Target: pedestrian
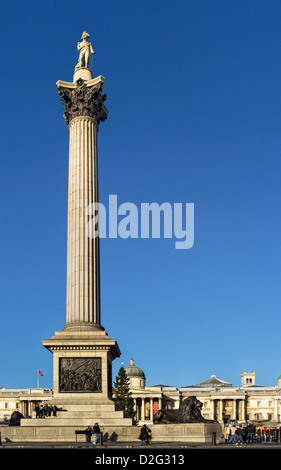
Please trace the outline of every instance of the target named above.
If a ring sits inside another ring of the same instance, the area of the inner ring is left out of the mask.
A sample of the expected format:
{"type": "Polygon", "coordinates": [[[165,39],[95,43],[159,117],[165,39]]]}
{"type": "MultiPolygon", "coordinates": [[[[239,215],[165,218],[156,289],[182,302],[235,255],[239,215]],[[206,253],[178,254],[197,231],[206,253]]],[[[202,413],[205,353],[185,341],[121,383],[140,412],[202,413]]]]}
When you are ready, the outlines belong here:
{"type": "Polygon", "coordinates": [[[229,426],[225,426],[223,430],[223,433],[226,445],[228,442],[229,444],[230,432],[230,426],[228,425],[229,426]]]}
{"type": "Polygon", "coordinates": [[[36,404],[35,407],[36,418],[39,418],[40,416],[40,412],[38,404],[36,404]]]}
{"type": "Polygon", "coordinates": [[[39,409],[39,414],[40,418],[45,418],[44,411],[44,407],[42,404],[39,409]]]}
{"type": "Polygon", "coordinates": [[[98,424],[99,423],[95,423],[95,425],[93,427],[93,432],[95,436],[95,440],[93,444],[93,445],[97,445],[99,443],[100,437],[100,428],[98,424]]]}
{"type": "Polygon", "coordinates": [[[149,444],[152,437],[152,433],[150,429],[148,427],[146,428],[147,432],[146,439],[146,444],[149,444]]]}
{"type": "Polygon", "coordinates": [[[236,443],[238,444],[241,443],[239,444],[244,444],[243,432],[242,425],[240,425],[238,429],[237,427],[236,433],[237,437],[236,443]]]}
{"type": "Polygon", "coordinates": [[[248,428],[247,443],[251,443],[253,442],[256,431],[256,429],[255,425],[251,423],[252,424],[249,424],[248,428]]]}
{"type": "Polygon", "coordinates": [[[89,427],[86,429],[86,441],[90,443],[91,441],[92,430],[91,426],[87,426],[89,427]]]}
{"type": "Polygon", "coordinates": [[[248,427],[244,427],[243,429],[242,427],[242,434],[244,443],[247,443],[248,431],[248,427]]]}
{"type": "Polygon", "coordinates": [[[231,443],[235,444],[236,442],[236,427],[234,424],[230,429],[230,443],[231,443]]]}
{"type": "Polygon", "coordinates": [[[141,429],[140,436],[139,434],[139,438],[141,441],[141,445],[145,445],[147,441],[148,437],[147,432],[147,426],[144,424],[141,429]]]}
{"type": "Polygon", "coordinates": [[[44,406],[44,413],[45,417],[48,417],[48,406],[46,403],[44,406]]]}
{"type": "Polygon", "coordinates": [[[55,404],[52,409],[53,412],[53,416],[56,417],[57,410],[57,406],[55,404]]]}

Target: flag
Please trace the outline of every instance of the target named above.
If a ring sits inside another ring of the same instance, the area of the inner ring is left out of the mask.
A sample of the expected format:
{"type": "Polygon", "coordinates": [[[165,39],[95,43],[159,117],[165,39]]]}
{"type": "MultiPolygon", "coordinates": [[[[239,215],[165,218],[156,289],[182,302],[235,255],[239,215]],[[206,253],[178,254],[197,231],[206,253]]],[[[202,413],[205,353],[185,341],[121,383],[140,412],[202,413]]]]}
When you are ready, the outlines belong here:
{"type": "Polygon", "coordinates": [[[39,369],[38,372],[41,377],[42,376],[44,375],[39,369]]]}

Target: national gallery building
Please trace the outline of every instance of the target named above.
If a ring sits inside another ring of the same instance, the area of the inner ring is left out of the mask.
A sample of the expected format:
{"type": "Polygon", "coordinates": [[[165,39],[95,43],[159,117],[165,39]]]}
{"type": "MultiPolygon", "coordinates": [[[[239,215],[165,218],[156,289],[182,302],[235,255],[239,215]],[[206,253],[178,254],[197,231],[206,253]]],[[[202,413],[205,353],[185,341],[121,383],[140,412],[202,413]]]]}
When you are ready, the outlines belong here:
{"type": "Polygon", "coordinates": [[[278,378],[276,386],[260,386],[255,384],[255,372],[241,372],[241,386],[235,386],[228,382],[219,379],[214,375],[202,382],[197,384],[184,387],[178,387],[162,385],[146,386],[145,374],[140,368],[135,366],[132,359],[130,365],[125,368],[127,375],[130,379],[131,390],[137,413],[137,418],[140,422],[147,421],[152,421],[151,418],[158,409],[177,409],[182,400],[193,395],[203,403],[202,414],[205,419],[211,419],[218,420],[221,424],[231,421],[242,423],[249,421],[264,422],[269,421],[277,424],[281,422],[281,376],[278,378]]]}
{"type": "MultiPolygon", "coordinates": [[[[195,396],[203,403],[202,414],[205,419],[217,420],[222,424],[233,420],[240,424],[249,421],[264,423],[268,422],[278,425],[281,421],[281,375],[278,379],[276,386],[260,386],[255,384],[255,372],[241,372],[241,386],[235,386],[212,375],[209,379],[197,384],[184,387],[179,387],[163,385],[146,386],[146,378],[144,372],[131,361],[125,369],[130,382],[131,391],[134,402],[139,424],[152,422],[152,418],[158,409],[178,409],[181,401],[190,396],[195,396]]],[[[13,411],[19,411],[24,417],[33,416],[35,406],[51,400],[53,393],[51,389],[35,389],[15,390],[0,388],[0,421],[8,421],[13,411]]]]}

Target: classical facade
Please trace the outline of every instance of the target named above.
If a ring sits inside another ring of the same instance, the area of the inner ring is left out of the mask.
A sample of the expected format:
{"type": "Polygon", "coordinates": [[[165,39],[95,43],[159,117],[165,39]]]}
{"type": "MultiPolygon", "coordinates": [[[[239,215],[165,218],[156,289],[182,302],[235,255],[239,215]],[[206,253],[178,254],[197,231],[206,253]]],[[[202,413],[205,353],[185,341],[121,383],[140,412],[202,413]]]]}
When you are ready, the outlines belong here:
{"type": "Polygon", "coordinates": [[[13,412],[16,411],[20,412],[24,417],[28,417],[34,415],[35,406],[39,405],[52,399],[53,395],[53,391],[50,389],[37,388],[33,389],[14,389],[0,388],[0,423],[8,422],[13,412]]]}
{"type": "Polygon", "coordinates": [[[177,409],[182,400],[188,396],[195,395],[203,404],[202,413],[205,419],[215,419],[222,423],[232,421],[243,423],[248,421],[263,422],[269,421],[277,424],[281,422],[281,377],[278,378],[276,386],[260,386],[255,383],[255,371],[241,373],[241,386],[235,386],[228,382],[218,379],[214,374],[210,378],[198,384],[184,387],[179,387],[163,385],[147,386],[144,372],[138,367],[135,366],[132,359],[130,365],[125,368],[127,375],[130,379],[132,396],[134,400],[137,418],[141,422],[152,422],[153,414],[159,409],[177,409]]]}
{"type": "MultiPolygon", "coordinates": [[[[236,386],[222,380],[213,375],[208,379],[198,384],[182,387],[163,385],[146,386],[146,378],[143,370],[135,365],[133,359],[125,369],[130,380],[131,392],[134,400],[137,418],[140,424],[144,422],[152,422],[153,416],[158,409],[177,409],[183,399],[194,394],[203,403],[202,414],[206,419],[215,419],[222,423],[232,421],[243,423],[248,421],[261,422],[281,423],[281,377],[278,378],[276,386],[262,386],[255,384],[255,371],[248,373],[244,371],[241,374],[241,386],[236,386]]],[[[0,421],[8,421],[13,411],[20,411],[25,417],[34,416],[35,405],[43,403],[53,399],[53,390],[47,389],[11,390],[0,387],[0,421]]]]}

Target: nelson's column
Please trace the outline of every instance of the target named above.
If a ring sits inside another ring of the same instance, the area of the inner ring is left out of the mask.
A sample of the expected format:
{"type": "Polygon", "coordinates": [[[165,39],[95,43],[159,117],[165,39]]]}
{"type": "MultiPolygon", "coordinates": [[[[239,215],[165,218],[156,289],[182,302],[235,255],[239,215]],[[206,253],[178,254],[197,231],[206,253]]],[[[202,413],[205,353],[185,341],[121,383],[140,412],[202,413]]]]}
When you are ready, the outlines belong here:
{"type": "Polygon", "coordinates": [[[85,30],[77,47],[79,54],[79,60],[74,72],[73,82],[58,81],[57,86],[61,101],[65,109],[64,117],[69,131],[68,231],[67,236],[67,285],[66,324],[63,331],[55,332],[55,336],[41,342],[53,355],[53,387],[54,399],[56,403],[71,401],[107,399],[111,398],[112,376],[112,360],[121,355],[116,340],[110,338],[101,324],[100,303],[100,261],[99,238],[89,237],[86,229],[89,221],[88,209],[90,205],[98,202],[98,166],[97,135],[100,123],[106,120],[108,111],[104,104],[106,97],[102,92],[104,77],[93,78],[89,63],[94,54],[92,46],[88,40],[89,36],[85,30]]]}

